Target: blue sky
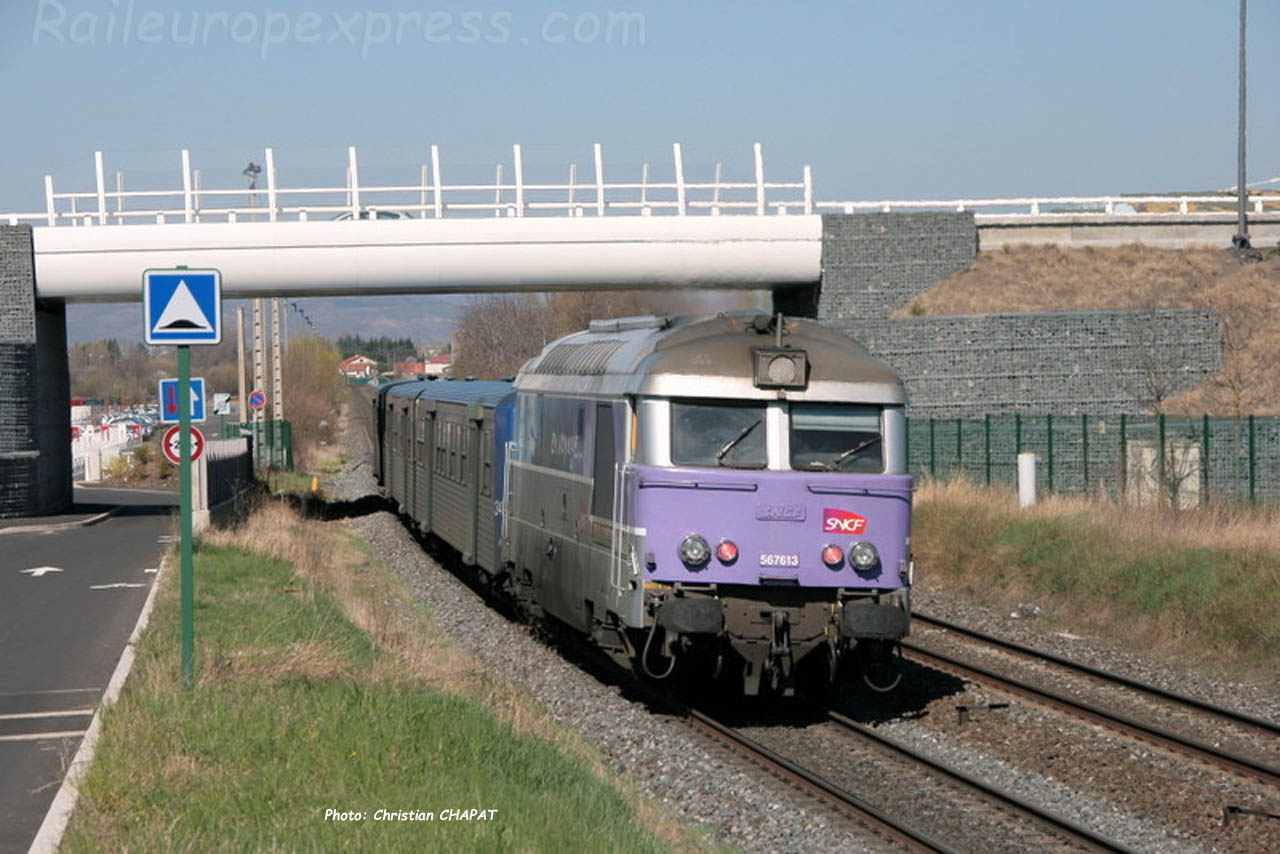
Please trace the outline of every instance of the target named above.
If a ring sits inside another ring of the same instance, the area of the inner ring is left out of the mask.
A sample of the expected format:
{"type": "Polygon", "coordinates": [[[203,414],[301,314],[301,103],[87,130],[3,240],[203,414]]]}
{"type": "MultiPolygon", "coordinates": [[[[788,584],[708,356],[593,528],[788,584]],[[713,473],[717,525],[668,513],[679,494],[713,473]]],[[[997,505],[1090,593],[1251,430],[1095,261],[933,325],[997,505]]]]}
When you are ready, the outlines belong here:
{"type": "MultiPolygon", "coordinates": [[[[669,163],[671,141],[684,142],[692,180],[722,159],[733,176],[751,175],[751,142],[763,142],[770,179],[793,180],[811,163],[820,199],[933,198],[1130,192],[1225,187],[1235,178],[1237,6],[1229,0],[1152,0],[1049,2],[670,3],[609,0],[581,3],[425,3],[408,0],[172,0],[4,0],[0,5],[0,100],[6,155],[0,162],[0,210],[43,208],[42,174],[52,173],[59,189],[92,189],[94,149],[104,150],[109,174],[122,168],[133,186],[176,183],[179,148],[190,148],[209,185],[241,186],[240,168],[274,146],[281,178],[340,184],[347,145],[359,146],[363,180],[415,181],[428,144],[438,144],[455,177],[483,177],[520,141],[530,173],[559,175],[569,159],[590,163],[590,142],[603,142],[609,164],[669,163]]],[[[1254,0],[1250,9],[1250,181],[1280,176],[1280,3],[1254,0]]]]}

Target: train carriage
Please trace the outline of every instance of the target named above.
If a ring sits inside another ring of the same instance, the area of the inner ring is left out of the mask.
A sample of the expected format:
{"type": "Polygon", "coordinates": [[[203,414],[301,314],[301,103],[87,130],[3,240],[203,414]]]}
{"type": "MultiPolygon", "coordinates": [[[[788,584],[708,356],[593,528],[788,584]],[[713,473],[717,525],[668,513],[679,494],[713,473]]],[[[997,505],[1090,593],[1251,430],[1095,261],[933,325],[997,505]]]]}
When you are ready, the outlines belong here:
{"type": "Polygon", "coordinates": [[[593,322],[588,330],[551,343],[522,369],[515,383],[406,382],[381,393],[380,480],[419,526],[444,538],[534,614],[551,616],[652,675],[732,673],[747,695],[767,689],[790,694],[802,674],[829,680],[842,660],[860,666],[876,688],[893,647],[909,626],[911,478],[905,473],[905,393],[899,377],[854,342],[811,321],[747,312],[698,320],[657,316],[593,322]],[[432,450],[429,466],[420,463],[425,448],[432,450]]]}

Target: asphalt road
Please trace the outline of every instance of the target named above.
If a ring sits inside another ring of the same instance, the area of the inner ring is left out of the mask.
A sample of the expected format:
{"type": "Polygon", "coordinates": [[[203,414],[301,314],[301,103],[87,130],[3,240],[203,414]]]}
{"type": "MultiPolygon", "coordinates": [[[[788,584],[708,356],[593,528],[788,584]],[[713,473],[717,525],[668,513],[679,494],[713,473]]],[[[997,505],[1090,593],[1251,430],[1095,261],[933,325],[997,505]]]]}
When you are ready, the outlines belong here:
{"type": "Polygon", "coordinates": [[[16,532],[0,535],[0,852],[25,852],[44,818],[139,616],[157,567],[176,526],[171,506],[177,499],[163,493],[96,490],[77,491],[77,502],[130,504],[123,511],[95,525],[57,528],[46,532],[16,532]]]}

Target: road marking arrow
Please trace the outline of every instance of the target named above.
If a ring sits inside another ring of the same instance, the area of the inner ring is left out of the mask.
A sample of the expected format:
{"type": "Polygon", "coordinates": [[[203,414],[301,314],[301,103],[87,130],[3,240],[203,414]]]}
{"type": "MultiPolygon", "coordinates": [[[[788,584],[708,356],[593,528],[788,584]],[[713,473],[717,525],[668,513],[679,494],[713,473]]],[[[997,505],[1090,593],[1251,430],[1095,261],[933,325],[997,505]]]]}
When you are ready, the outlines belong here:
{"type": "Polygon", "coordinates": [[[60,568],[49,566],[43,566],[22,570],[22,573],[31,575],[33,577],[40,577],[50,572],[59,573],[64,571],[60,568]]]}
{"type": "Polygon", "coordinates": [[[99,585],[91,585],[90,590],[98,590],[118,588],[142,588],[148,586],[144,583],[137,583],[120,582],[116,583],[99,585]]]}

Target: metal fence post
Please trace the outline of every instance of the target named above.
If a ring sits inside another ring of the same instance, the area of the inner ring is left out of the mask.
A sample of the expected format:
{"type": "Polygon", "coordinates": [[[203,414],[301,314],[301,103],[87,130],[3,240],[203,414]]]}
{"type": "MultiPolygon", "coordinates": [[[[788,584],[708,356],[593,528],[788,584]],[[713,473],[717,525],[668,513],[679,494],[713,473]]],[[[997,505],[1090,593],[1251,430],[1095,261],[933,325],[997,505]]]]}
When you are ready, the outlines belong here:
{"type": "Polygon", "coordinates": [[[1053,418],[1052,414],[1046,414],[1046,421],[1047,443],[1047,481],[1048,489],[1050,493],[1054,492],[1054,458],[1053,435],[1053,418]]]}
{"type": "Polygon", "coordinates": [[[1173,496],[1168,477],[1166,455],[1166,417],[1164,413],[1160,413],[1157,420],[1158,424],[1158,447],[1159,459],[1158,464],[1159,490],[1172,500],[1173,496]]]}
{"type": "Polygon", "coordinates": [[[930,416],[929,423],[929,460],[930,476],[936,479],[936,456],[935,433],[935,419],[930,416]]]}
{"type": "Polygon", "coordinates": [[[1022,425],[1020,413],[1015,413],[1015,453],[1022,453],[1022,425]]]}
{"type": "Polygon", "coordinates": [[[1256,449],[1255,438],[1255,415],[1248,415],[1248,476],[1249,500],[1251,504],[1256,503],[1255,456],[1256,449]]]}
{"type": "Polygon", "coordinates": [[[956,419],[956,469],[963,470],[962,428],[962,418],[958,417],[956,419]]]}
{"type": "Polygon", "coordinates": [[[988,487],[991,485],[991,416],[988,412],[984,417],[984,445],[985,467],[985,482],[988,487]]]}
{"type": "Polygon", "coordinates": [[[1087,496],[1089,493],[1089,470],[1088,447],[1088,421],[1087,414],[1081,413],[1082,458],[1083,494],[1087,496]]]}
{"type": "Polygon", "coordinates": [[[1203,414],[1202,419],[1201,455],[1201,505],[1207,505],[1209,501],[1209,485],[1210,481],[1209,472],[1210,448],[1210,424],[1208,414],[1203,414]]]}
{"type": "Polygon", "coordinates": [[[1120,470],[1119,474],[1120,494],[1122,497],[1127,494],[1127,443],[1126,439],[1127,415],[1122,413],[1120,417],[1119,442],[1119,452],[1120,470]]]}

